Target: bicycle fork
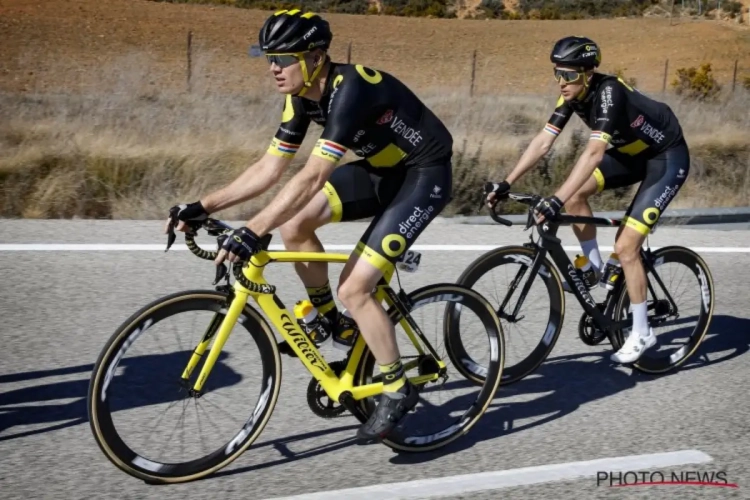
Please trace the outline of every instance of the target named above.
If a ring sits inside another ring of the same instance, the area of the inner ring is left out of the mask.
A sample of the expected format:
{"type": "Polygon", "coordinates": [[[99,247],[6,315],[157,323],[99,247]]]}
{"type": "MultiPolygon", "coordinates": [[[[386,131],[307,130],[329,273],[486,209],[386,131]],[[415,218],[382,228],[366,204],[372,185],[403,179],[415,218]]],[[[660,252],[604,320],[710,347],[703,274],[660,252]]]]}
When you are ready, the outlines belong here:
{"type": "Polygon", "coordinates": [[[196,347],[181,377],[183,381],[187,382],[211,341],[215,335],[215,340],[194,385],[190,391],[193,396],[200,397],[204,384],[232,330],[243,310],[247,300],[248,294],[236,290],[225,316],[220,312],[216,313],[201,341],[196,347]]]}
{"type": "Polygon", "coordinates": [[[509,292],[506,296],[497,312],[499,317],[509,322],[514,323],[524,318],[526,316],[517,317],[519,311],[526,297],[533,282],[533,277],[538,273],[545,256],[545,250],[538,250],[535,254],[533,262],[531,264],[530,279],[526,281],[522,289],[519,299],[516,303],[512,314],[505,313],[504,311],[517,287],[519,283],[526,273],[529,268],[528,261],[524,258],[522,262],[523,264],[517,273],[509,288],[509,292]]]}

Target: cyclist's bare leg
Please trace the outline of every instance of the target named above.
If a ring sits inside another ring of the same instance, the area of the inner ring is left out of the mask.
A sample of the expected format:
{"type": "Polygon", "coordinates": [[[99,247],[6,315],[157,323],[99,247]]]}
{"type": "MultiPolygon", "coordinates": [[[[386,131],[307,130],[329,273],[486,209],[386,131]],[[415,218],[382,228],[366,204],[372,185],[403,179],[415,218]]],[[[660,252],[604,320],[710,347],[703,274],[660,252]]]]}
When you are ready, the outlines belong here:
{"type": "Polygon", "coordinates": [[[337,292],[340,300],[350,312],[375,359],[383,379],[383,391],[377,406],[366,422],[361,425],[357,432],[357,436],[361,443],[372,443],[377,441],[390,431],[397,422],[393,420],[394,414],[403,416],[419,402],[418,390],[407,380],[395,336],[394,326],[380,303],[376,301],[372,292],[382,275],[382,271],[365,259],[353,254],[343,270],[337,292]]]}
{"type": "Polygon", "coordinates": [[[631,304],[640,304],[646,302],[647,286],[646,277],[644,268],[640,258],[640,250],[646,237],[631,227],[622,226],[618,232],[618,236],[615,245],[615,251],[618,255],[621,263],[631,304]]]}
{"type": "MultiPolygon", "coordinates": [[[[572,224],[573,231],[581,246],[583,253],[592,263],[596,267],[600,270],[603,268],[602,261],[598,246],[597,237],[597,227],[593,224],[572,224]]],[[[565,204],[565,209],[568,214],[580,216],[593,217],[593,213],[589,204],[588,199],[591,195],[596,194],[598,187],[597,179],[592,175],[584,184],[565,204]]]]}
{"type": "Polygon", "coordinates": [[[387,365],[399,361],[400,355],[396,342],[394,326],[382,306],[375,298],[372,292],[382,276],[382,272],[366,260],[353,253],[341,274],[337,293],[340,300],[351,314],[372,353],[379,365],[387,365]]]}
{"type": "Polygon", "coordinates": [[[621,264],[631,305],[632,317],[632,328],[625,342],[618,352],[614,353],[610,358],[616,362],[632,362],[638,358],[641,352],[655,344],[656,340],[648,324],[647,301],[647,282],[644,268],[640,258],[640,249],[646,237],[638,231],[630,227],[621,227],[615,244],[615,250],[618,254],[621,264]]]}
{"type": "MultiPolygon", "coordinates": [[[[591,195],[595,194],[597,190],[597,180],[592,175],[584,184],[565,204],[565,209],[568,214],[582,216],[593,217],[593,213],[589,204],[588,199],[591,195]]],[[[579,241],[586,241],[595,239],[597,235],[596,226],[592,224],[572,224],[573,231],[579,241]]]]}
{"type": "MultiPolygon", "coordinates": [[[[291,251],[324,252],[324,247],[315,233],[317,229],[331,221],[332,211],[326,196],[323,192],[318,192],[303,209],[285,224],[280,227],[280,233],[286,248],[291,251]]],[[[298,262],[294,264],[295,270],[305,287],[308,297],[319,313],[326,317],[331,324],[335,324],[338,318],[338,310],[330,286],[328,272],[328,262],[298,262]]]]}
{"type": "MultiPolygon", "coordinates": [[[[323,252],[324,248],[321,242],[315,233],[318,228],[330,222],[331,218],[331,209],[324,193],[319,191],[312,199],[307,206],[286,223],[279,228],[282,239],[287,250],[292,251],[323,252]]],[[[328,280],[328,262],[298,262],[293,264],[297,273],[306,287],[316,287],[323,286],[328,280]]]]}

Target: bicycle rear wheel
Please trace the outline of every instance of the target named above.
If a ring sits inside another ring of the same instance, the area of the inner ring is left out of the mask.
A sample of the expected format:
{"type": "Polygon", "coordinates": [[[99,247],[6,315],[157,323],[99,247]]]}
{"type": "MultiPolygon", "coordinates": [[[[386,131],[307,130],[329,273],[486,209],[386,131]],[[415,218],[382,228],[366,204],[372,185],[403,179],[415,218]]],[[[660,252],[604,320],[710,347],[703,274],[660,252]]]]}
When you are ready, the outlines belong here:
{"type": "Polygon", "coordinates": [[[200,395],[191,394],[191,389],[209,352],[205,352],[188,381],[183,381],[181,375],[201,338],[211,338],[217,331],[231,304],[231,296],[225,292],[199,290],[176,293],[156,300],[136,312],[119,327],[106,344],[96,363],[90,380],[87,405],[90,424],[95,440],[107,459],[127,474],[150,483],[173,483],[191,481],[208,475],[228,465],[246,450],[258,437],[273,412],[280,391],[281,363],[273,332],[260,314],[246,304],[236,324],[250,336],[231,336],[212,370],[200,395]],[[252,347],[231,355],[240,358],[238,366],[255,370],[258,374],[260,388],[253,408],[252,392],[244,390],[236,397],[226,397],[214,401],[220,389],[232,389],[247,378],[238,374],[226,356],[226,347],[245,339],[252,347]],[[197,336],[184,343],[178,339],[180,346],[173,354],[163,348],[163,339],[153,332],[179,318],[181,322],[173,331],[180,334],[189,328],[184,324],[184,317],[193,312],[207,312],[207,321],[198,323],[197,336]],[[160,423],[168,411],[182,407],[182,414],[174,428],[168,426],[166,432],[159,433],[147,427],[160,423]],[[188,443],[176,443],[173,437],[179,424],[193,419],[197,415],[197,431],[181,432],[189,436],[188,443]],[[185,453],[194,456],[181,460],[157,458],[157,451],[143,452],[140,448],[154,448],[160,438],[166,438],[159,455],[185,453]],[[130,431],[123,431],[137,418],[161,406],[167,406],[160,419],[145,419],[145,424],[133,425],[130,431]],[[122,402],[113,388],[128,379],[136,381],[135,387],[123,392],[122,402]],[[143,353],[129,361],[122,361],[123,356],[134,346],[143,353]],[[199,416],[210,408],[217,408],[221,414],[216,418],[199,416]],[[226,422],[226,413],[234,420],[227,424],[229,431],[223,437],[218,427],[226,422]],[[247,402],[248,406],[235,419],[229,412],[247,402]],[[259,357],[259,361],[246,363],[245,353],[259,357]],[[158,345],[154,348],[137,347],[155,339],[158,345]],[[201,433],[204,428],[209,431],[206,437],[201,433]],[[193,449],[203,450],[193,455],[193,449]]]}
{"type": "MultiPolygon", "coordinates": [[[[648,317],[649,323],[657,337],[657,344],[644,352],[640,359],[632,366],[638,370],[650,374],[663,373],[678,367],[694,354],[707,333],[713,315],[714,305],[714,285],[712,275],[705,261],[696,253],[690,249],[678,246],[662,247],[652,252],[650,259],[652,270],[645,266],[648,284],[647,297],[648,317]],[[677,324],[680,328],[658,337],[657,328],[668,326],[671,322],[677,324]],[[659,349],[676,344],[677,348],[671,351],[659,349]],[[683,325],[692,319],[696,322],[693,327],[683,325]],[[694,308],[686,308],[683,302],[694,303],[694,308]],[[672,271],[673,267],[682,271],[672,271]],[[684,339],[684,343],[677,340],[684,339]]],[[[613,317],[632,322],[632,316],[629,312],[630,300],[624,281],[613,317]]],[[[620,346],[625,338],[620,338],[620,346]]]]}
{"type": "MultiPolygon", "coordinates": [[[[519,381],[537,369],[552,350],[561,332],[565,311],[565,302],[560,275],[546,256],[535,277],[530,275],[530,269],[537,255],[536,249],[518,245],[512,245],[491,250],[471,263],[458,278],[457,284],[468,287],[480,293],[490,301],[500,319],[503,331],[508,337],[506,341],[506,363],[504,367],[501,384],[506,385],[519,381]],[[522,297],[523,290],[528,280],[533,280],[528,293],[522,297]],[[514,318],[514,310],[522,298],[522,304],[514,318]]],[[[463,346],[464,335],[459,326],[461,311],[459,307],[449,304],[446,310],[446,336],[450,336],[453,351],[462,362],[457,364],[457,369],[468,379],[478,383],[483,383],[485,367],[470,356],[463,346]]]]}
{"type": "MultiPolygon", "coordinates": [[[[409,314],[426,338],[435,335],[435,341],[428,340],[446,365],[445,376],[435,381],[425,383],[420,389],[420,404],[383,440],[384,444],[397,451],[420,452],[432,450],[446,445],[469,432],[487,410],[500,384],[505,357],[504,338],[499,321],[488,301],[473,290],[453,284],[433,284],[414,291],[408,295],[410,306],[409,314]],[[446,384],[452,367],[456,367],[456,356],[450,343],[451,338],[444,335],[444,328],[439,324],[445,316],[444,311],[436,310],[432,321],[423,318],[428,305],[437,304],[442,308],[447,304],[453,304],[462,309],[467,318],[473,313],[480,348],[487,357],[485,376],[480,384],[468,381],[460,377],[446,384]],[[446,387],[463,393],[451,399],[440,391],[446,387]],[[444,344],[448,357],[441,355],[440,344],[444,344]],[[450,406],[454,409],[447,410],[443,407],[450,406]],[[474,390],[476,394],[466,394],[474,390]],[[439,404],[442,399],[446,404],[439,404]]],[[[401,354],[405,366],[412,366],[406,372],[407,377],[437,373],[438,367],[427,349],[420,355],[416,350],[412,341],[406,336],[399,336],[399,327],[403,317],[394,307],[387,311],[395,325],[401,354]],[[410,350],[417,353],[410,357],[410,350]]],[[[370,350],[366,347],[358,368],[355,385],[363,385],[380,381],[375,359],[370,350]]],[[[377,405],[375,396],[357,402],[366,420],[377,405]]]]}

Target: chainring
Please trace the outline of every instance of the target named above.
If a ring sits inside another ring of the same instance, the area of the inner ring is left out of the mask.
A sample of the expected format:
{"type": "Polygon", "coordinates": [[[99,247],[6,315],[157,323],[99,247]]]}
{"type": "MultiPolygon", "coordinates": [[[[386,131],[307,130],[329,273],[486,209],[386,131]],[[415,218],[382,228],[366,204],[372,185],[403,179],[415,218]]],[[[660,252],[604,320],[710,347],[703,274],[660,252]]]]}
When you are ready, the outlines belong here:
{"type": "Polygon", "coordinates": [[[586,345],[593,346],[598,345],[607,338],[606,333],[595,328],[592,317],[588,313],[584,312],[580,318],[578,327],[579,337],[586,345]]]}
{"type": "MultiPolygon", "coordinates": [[[[311,378],[307,391],[307,402],[309,407],[314,414],[322,418],[327,419],[335,418],[347,411],[345,406],[329,398],[325,391],[320,384],[315,378],[311,378]]],[[[346,366],[346,360],[340,360],[329,363],[334,372],[338,377],[342,373],[346,366]]]]}

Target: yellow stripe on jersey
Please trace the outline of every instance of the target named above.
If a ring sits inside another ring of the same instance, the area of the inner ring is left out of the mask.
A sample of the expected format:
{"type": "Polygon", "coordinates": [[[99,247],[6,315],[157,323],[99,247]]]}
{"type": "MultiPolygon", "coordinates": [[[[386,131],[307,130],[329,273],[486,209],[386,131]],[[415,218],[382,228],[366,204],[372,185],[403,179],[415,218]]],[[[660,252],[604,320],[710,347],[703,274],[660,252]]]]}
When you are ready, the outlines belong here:
{"type": "Polygon", "coordinates": [[[319,157],[330,160],[336,163],[343,157],[347,150],[347,148],[337,143],[321,138],[317,142],[313,150],[312,154],[319,157]]]}
{"type": "Polygon", "coordinates": [[[648,148],[648,144],[643,141],[639,139],[633,142],[617,148],[622,153],[630,155],[636,155],[641,152],[648,148]]]}
{"type": "Polygon", "coordinates": [[[609,143],[611,139],[610,135],[604,132],[600,131],[592,131],[590,138],[592,140],[598,140],[602,141],[606,143],[609,143]]]}
{"type": "Polygon", "coordinates": [[[293,158],[299,149],[301,144],[294,144],[284,141],[282,141],[274,137],[271,142],[267,150],[267,152],[273,155],[282,157],[287,158],[293,158]]]}
{"type": "Polygon", "coordinates": [[[282,120],[281,118],[282,123],[286,123],[290,121],[294,118],[294,112],[291,95],[286,95],[285,102],[282,114],[282,120]]]}
{"type": "Polygon", "coordinates": [[[366,159],[370,165],[377,168],[384,167],[392,167],[400,163],[408,154],[394,144],[390,144],[376,154],[366,159]]]}

